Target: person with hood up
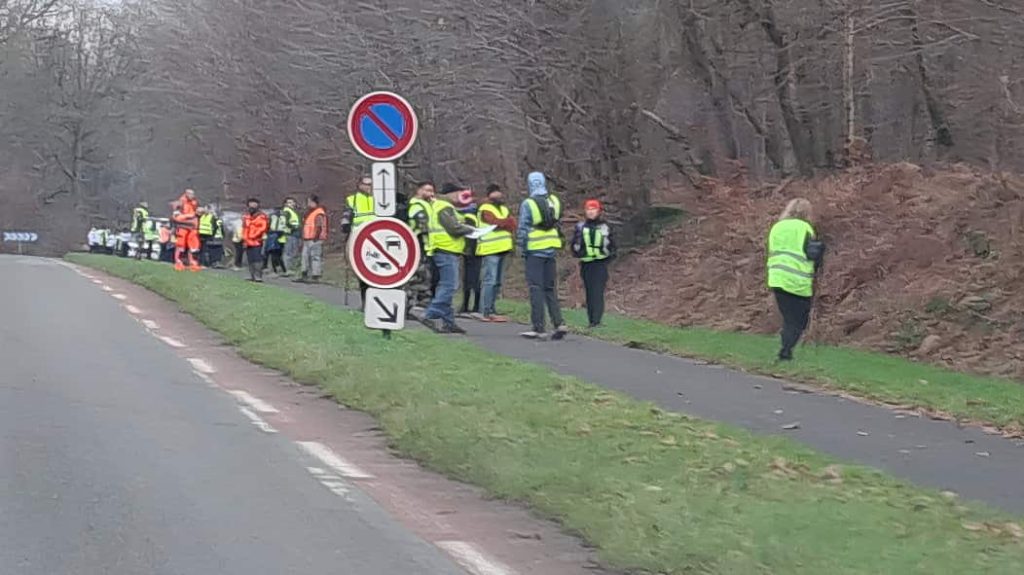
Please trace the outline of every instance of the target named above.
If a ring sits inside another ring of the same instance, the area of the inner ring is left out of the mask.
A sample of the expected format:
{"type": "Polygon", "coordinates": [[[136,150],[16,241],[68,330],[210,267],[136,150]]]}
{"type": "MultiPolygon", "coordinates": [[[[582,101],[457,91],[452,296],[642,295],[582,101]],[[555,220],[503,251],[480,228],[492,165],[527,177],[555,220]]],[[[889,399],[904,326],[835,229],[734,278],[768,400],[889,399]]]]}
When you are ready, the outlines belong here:
{"type": "Polygon", "coordinates": [[[429,242],[433,250],[433,259],[438,273],[439,283],[433,299],[423,315],[422,322],[435,331],[460,334],[466,332],[455,323],[453,300],[459,286],[459,273],[460,261],[465,251],[466,244],[465,237],[474,233],[476,229],[464,223],[455,206],[467,205],[473,197],[465,191],[456,191],[448,194],[436,197],[430,206],[429,223],[429,242]],[[441,321],[440,327],[435,323],[441,321]]]}
{"type": "Polygon", "coordinates": [[[605,307],[605,292],[609,277],[608,262],[615,257],[615,246],[610,228],[603,218],[603,206],[599,200],[592,199],[585,202],[585,220],[576,224],[572,247],[573,255],[581,260],[581,276],[585,288],[587,313],[590,328],[599,327],[602,321],[605,307]]]}
{"type": "Polygon", "coordinates": [[[779,310],[783,318],[781,337],[782,344],[778,357],[779,361],[792,361],[793,351],[808,324],[813,301],[814,279],[822,265],[825,248],[824,244],[816,239],[816,233],[810,222],[812,218],[812,207],[809,201],[803,198],[796,198],[788,204],[778,220],[770,230],[767,249],[767,285],[774,293],[779,310]]]}
{"type": "Polygon", "coordinates": [[[536,339],[545,338],[545,305],[549,314],[554,330],[552,339],[561,340],[568,331],[563,319],[556,289],[557,271],[556,253],[564,247],[560,226],[562,206],[558,197],[548,192],[545,174],[533,171],[527,178],[529,197],[521,204],[516,239],[526,264],[526,280],[529,287],[532,330],[520,334],[525,338],[536,339]]]}

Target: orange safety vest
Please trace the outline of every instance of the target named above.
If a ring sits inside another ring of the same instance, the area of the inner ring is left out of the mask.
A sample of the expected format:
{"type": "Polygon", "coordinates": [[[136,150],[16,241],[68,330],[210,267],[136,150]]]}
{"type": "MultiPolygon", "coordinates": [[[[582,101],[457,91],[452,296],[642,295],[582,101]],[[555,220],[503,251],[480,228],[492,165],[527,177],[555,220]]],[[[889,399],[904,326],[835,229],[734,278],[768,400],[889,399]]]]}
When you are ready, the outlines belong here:
{"type": "Polygon", "coordinates": [[[327,218],[325,209],[322,207],[317,207],[307,214],[304,222],[302,239],[309,241],[327,241],[327,218]],[[322,227],[318,236],[316,228],[316,219],[321,216],[324,218],[322,227]]]}
{"type": "Polygon", "coordinates": [[[259,247],[262,243],[269,227],[269,219],[267,215],[259,211],[256,215],[246,214],[243,218],[243,242],[246,247],[259,247]]]}

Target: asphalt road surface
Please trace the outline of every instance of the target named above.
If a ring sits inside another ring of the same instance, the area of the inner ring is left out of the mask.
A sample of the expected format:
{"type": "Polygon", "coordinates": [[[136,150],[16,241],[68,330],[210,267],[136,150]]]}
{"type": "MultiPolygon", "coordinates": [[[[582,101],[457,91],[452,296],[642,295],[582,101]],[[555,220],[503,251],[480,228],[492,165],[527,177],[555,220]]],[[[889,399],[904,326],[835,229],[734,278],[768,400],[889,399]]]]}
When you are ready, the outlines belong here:
{"type": "Polygon", "coordinates": [[[423,575],[464,573],[439,550],[414,536],[355,489],[342,498],[324,487],[306,469],[314,463],[285,437],[260,433],[245,419],[229,396],[208,386],[165,344],[152,337],[109,296],[57,262],[0,256],[0,546],[0,573],[7,575],[247,575],[268,574],[423,575]]]}
{"type": "MultiPolygon", "coordinates": [[[[951,422],[934,420],[830,395],[797,391],[785,382],[671,356],[658,354],[573,335],[560,342],[535,342],[517,336],[525,327],[514,324],[491,324],[459,319],[472,341],[499,354],[546,365],[557,371],[660,405],[670,410],[743,427],[761,434],[784,435],[844,460],[861,463],[927,487],[956,492],[961,496],[1017,513],[1024,512],[1024,443],[990,435],[975,427],[962,428],[951,422]]],[[[329,286],[296,284],[273,279],[276,284],[294,289],[335,305],[343,305],[343,291],[329,286]]],[[[349,296],[352,306],[358,306],[358,292],[349,296]]]]}

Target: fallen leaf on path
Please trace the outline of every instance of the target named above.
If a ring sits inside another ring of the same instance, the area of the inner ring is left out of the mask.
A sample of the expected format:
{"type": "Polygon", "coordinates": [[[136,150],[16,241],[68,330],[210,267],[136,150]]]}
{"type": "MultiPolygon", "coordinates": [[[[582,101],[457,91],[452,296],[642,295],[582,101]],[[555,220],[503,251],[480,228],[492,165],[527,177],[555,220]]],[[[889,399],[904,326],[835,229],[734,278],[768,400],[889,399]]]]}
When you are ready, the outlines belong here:
{"type": "Polygon", "coordinates": [[[800,422],[792,422],[794,423],[787,424],[782,426],[782,429],[787,430],[795,430],[800,428],[801,426],[800,422]]]}
{"type": "Polygon", "coordinates": [[[773,412],[773,413],[777,415],[781,415],[785,412],[781,409],[778,409],[773,412]]]}
{"type": "Polygon", "coordinates": [[[979,451],[974,454],[980,457],[990,457],[990,453],[986,451],[979,451]]]}
{"type": "Polygon", "coordinates": [[[539,533],[528,533],[515,531],[511,531],[510,534],[512,536],[519,539],[540,540],[543,538],[539,533]]]}
{"type": "Polygon", "coordinates": [[[857,435],[865,437],[870,435],[870,433],[865,431],[857,431],[857,435]]]}

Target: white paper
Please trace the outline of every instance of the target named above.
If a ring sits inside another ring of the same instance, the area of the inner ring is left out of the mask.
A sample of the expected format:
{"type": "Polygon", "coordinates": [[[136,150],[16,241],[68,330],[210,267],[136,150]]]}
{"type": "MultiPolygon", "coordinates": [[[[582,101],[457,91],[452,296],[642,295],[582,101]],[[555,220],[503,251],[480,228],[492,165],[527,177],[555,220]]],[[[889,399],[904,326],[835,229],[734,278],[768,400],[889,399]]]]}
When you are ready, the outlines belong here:
{"type": "Polygon", "coordinates": [[[467,238],[472,239],[479,239],[484,236],[494,231],[498,227],[495,225],[489,225],[481,228],[477,228],[474,232],[466,236],[467,238]]]}

